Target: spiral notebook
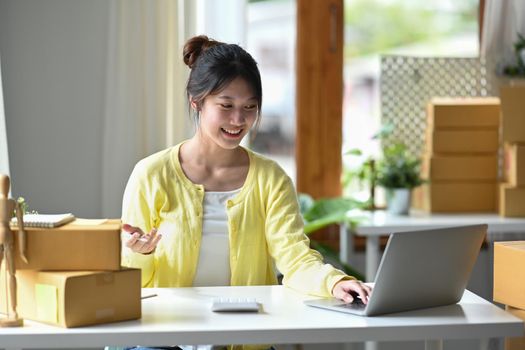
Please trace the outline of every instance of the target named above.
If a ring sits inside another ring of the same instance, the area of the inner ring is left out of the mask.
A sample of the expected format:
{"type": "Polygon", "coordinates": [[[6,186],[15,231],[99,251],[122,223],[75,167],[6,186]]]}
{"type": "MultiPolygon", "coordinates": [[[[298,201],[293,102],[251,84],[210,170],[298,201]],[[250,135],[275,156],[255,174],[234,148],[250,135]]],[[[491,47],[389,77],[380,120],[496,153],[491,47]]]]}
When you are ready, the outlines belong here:
{"type": "MultiPolygon", "coordinates": [[[[50,228],[61,226],[75,220],[75,216],[69,212],[64,214],[25,214],[23,217],[24,227],[50,228]]],[[[12,224],[17,224],[17,220],[16,217],[12,219],[12,224]]]]}

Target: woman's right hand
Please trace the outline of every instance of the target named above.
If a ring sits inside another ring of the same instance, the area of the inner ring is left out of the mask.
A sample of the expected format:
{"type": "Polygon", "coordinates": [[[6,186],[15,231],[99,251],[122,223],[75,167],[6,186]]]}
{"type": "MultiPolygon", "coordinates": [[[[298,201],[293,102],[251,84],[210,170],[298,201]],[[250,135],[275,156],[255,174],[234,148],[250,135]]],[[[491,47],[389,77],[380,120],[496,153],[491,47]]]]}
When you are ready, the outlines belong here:
{"type": "Polygon", "coordinates": [[[158,243],[162,236],[161,234],[157,234],[157,229],[153,228],[148,234],[144,234],[144,233],[139,227],[135,227],[125,223],[122,227],[123,230],[131,235],[129,240],[126,241],[125,246],[129,248],[134,252],[144,254],[149,254],[154,251],[158,243]]]}

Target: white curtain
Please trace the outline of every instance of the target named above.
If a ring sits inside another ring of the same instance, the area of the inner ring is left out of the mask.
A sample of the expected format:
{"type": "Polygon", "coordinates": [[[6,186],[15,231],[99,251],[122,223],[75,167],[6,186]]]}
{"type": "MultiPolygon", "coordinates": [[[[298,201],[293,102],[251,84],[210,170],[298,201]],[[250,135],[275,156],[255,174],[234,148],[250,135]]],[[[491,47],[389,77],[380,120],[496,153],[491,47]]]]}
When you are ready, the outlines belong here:
{"type": "Polygon", "coordinates": [[[1,57],[0,60],[0,174],[4,174],[8,175],[10,174],[9,167],[8,148],[6,126],[6,122],[4,104],[2,84],[1,63],[1,57]]]}
{"type": "Polygon", "coordinates": [[[497,65],[502,65],[512,63],[515,56],[513,44],[518,40],[517,33],[525,34],[525,0],[486,0],[485,5],[485,10],[483,16],[483,27],[481,49],[481,56],[485,58],[488,64],[494,68],[497,65]]]}
{"type": "Polygon", "coordinates": [[[135,163],[141,158],[172,145],[190,136],[193,126],[187,112],[187,106],[184,92],[188,71],[182,60],[182,48],[185,40],[194,34],[195,10],[192,0],[112,0],[110,14],[104,119],[104,133],[102,177],[102,217],[120,217],[122,196],[126,182],[135,163]]]}
{"type": "Polygon", "coordinates": [[[214,39],[220,41],[231,43],[235,43],[245,47],[246,43],[247,21],[247,7],[248,0],[195,0],[199,15],[197,19],[197,28],[199,33],[204,33],[214,39]]]}

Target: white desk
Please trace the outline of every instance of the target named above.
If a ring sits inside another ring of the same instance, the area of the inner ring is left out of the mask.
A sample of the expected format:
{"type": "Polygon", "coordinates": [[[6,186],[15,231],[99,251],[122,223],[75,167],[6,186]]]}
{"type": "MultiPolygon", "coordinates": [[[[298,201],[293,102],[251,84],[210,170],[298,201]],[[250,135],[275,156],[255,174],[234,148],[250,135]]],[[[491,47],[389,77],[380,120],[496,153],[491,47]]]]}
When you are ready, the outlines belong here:
{"type": "Polygon", "coordinates": [[[394,232],[407,231],[454,226],[477,224],[488,224],[488,239],[493,241],[492,237],[498,234],[519,233],[525,233],[525,218],[507,218],[501,217],[495,213],[477,214],[434,214],[417,211],[412,211],[410,215],[406,216],[401,216],[389,214],[384,211],[381,210],[372,212],[363,212],[362,214],[365,220],[361,223],[351,232],[346,228],[342,226],[341,233],[341,260],[347,262],[351,262],[351,256],[353,249],[352,239],[351,234],[366,237],[366,276],[369,281],[373,281],[375,275],[379,265],[381,253],[380,254],[379,240],[380,236],[388,235],[394,232]]]}
{"type": "Polygon", "coordinates": [[[441,339],[472,339],[493,337],[516,336],[523,334],[523,322],[490,303],[468,291],[459,304],[437,308],[401,313],[378,317],[368,318],[308,307],[301,302],[307,297],[281,286],[262,286],[258,287],[215,287],[164,289],[151,289],[159,296],[143,300],[143,318],[138,320],[80,328],[65,329],[27,321],[23,328],[0,328],[0,348],[61,348],[117,346],[144,344],[154,346],[174,344],[273,344],[300,343],[331,343],[372,341],[427,340],[427,348],[441,349],[441,339]],[[263,304],[264,312],[256,314],[219,314],[209,311],[212,298],[229,296],[254,297],[263,304]]]}

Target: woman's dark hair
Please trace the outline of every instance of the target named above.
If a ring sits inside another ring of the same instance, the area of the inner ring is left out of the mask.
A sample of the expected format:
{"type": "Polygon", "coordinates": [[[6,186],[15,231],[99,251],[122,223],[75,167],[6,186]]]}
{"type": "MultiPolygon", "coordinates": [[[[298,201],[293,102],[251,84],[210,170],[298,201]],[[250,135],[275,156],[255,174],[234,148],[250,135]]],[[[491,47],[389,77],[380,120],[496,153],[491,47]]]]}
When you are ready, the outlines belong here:
{"type": "Polygon", "coordinates": [[[187,97],[197,104],[199,110],[202,106],[204,100],[208,95],[218,93],[235,79],[239,77],[245,80],[252,89],[258,104],[258,113],[257,124],[259,123],[259,119],[262,102],[262,87],[260,74],[256,62],[251,55],[239,46],[234,44],[228,44],[216,41],[206,36],[202,35],[193,37],[186,42],[183,51],[183,55],[184,63],[191,69],[186,88],[187,97]]]}

